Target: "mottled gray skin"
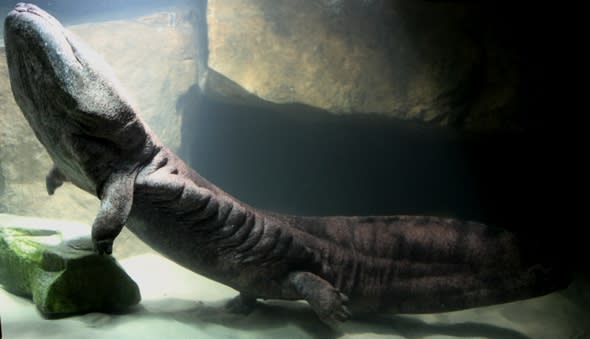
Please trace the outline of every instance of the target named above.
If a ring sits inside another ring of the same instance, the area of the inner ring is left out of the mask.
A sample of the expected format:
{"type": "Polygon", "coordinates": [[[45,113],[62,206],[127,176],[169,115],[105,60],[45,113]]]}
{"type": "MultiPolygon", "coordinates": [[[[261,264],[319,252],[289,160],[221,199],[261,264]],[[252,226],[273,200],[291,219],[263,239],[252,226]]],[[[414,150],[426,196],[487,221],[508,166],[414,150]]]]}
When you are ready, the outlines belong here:
{"type": "Polygon", "coordinates": [[[128,102],[110,70],[95,53],[62,27],[54,18],[34,5],[20,4],[7,17],[5,23],[5,42],[12,87],[15,98],[38,138],[48,151],[56,166],[47,175],[47,189],[50,195],[66,180],[101,199],[101,206],[92,228],[92,236],[97,252],[111,254],[113,242],[124,225],[160,253],[191,270],[235,288],[241,294],[228,305],[235,311],[243,311],[255,304],[256,298],[305,299],[322,320],[331,323],[364,312],[438,312],[511,301],[545,294],[565,286],[568,282],[552,271],[539,266],[526,265],[521,258],[515,238],[508,232],[477,223],[443,218],[415,216],[353,217],[302,217],[281,215],[259,210],[242,203],[207,181],[185,164],[159,141],[128,102]]]}

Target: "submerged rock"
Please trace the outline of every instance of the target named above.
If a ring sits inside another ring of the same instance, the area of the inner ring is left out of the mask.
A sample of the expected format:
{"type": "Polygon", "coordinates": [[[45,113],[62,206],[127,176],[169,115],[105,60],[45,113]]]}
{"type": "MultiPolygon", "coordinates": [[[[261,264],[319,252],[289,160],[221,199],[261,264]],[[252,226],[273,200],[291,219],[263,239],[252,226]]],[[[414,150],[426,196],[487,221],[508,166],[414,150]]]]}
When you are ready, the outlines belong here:
{"type": "Polygon", "coordinates": [[[201,83],[206,94],[218,100],[252,106],[273,105],[279,110],[287,109],[283,104],[303,104],[296,109],[322,110],[337,114],[361,114],[374,113],[395,118],[471,130],[518,130],[524,127],[520,121],[525,89],[522,79],[522,51],[517,38],[520,30],[502,10],[491,5],[456,2],[428,2],[365,0],[304,0],[300,1],[274,0],[221,0],[207,2],[207,39],[209,71],[201,83]]]}
{"type": "Polygon", "coordinates": [[[87,227],[75,223],[55,220],[0,214],[0,282],[3,288],[13,293],[32,298],[40,312],[46,316],[51,317],[90,312],[111,312],[123,310],[138,303],[141,298],[138,286],[119,265],[114,257],[96,254],[92,249],[92,242],[88,236],[79,236],[86,233],[87,227]]]}

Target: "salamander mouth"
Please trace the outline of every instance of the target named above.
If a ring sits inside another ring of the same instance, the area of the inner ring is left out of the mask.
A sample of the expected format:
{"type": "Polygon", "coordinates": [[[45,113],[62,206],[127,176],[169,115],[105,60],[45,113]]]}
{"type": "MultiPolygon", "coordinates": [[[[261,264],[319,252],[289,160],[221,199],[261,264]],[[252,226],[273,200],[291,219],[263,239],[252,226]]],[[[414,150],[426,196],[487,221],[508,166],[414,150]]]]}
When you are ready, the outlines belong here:
{"type": "Polygon", "coordinates": [[[66,32],[61,23],[50,14],[33,4],[21,2],[17,4],[13,10],[8,14],[5,26],[5,40],[7,40],[6,35],[20,36],[20,39],[24,39],[26,44],[30,46],[31,43],[41,42],[46,47],[51,40],[61,50],[66,54],[57,53],[63,56],[71,54],[73,56],[72,60],[76,61],[78,64],[82,64],[79,54],[71,41],[71,37],[66,32]],[[62,36],[64,41],[60,42],[62,36]]]}
{"type": "Polygon", "coordinates": [[[35,5],[33,4],[24,3],[20,2],[16,6],[9,14],[17,14],[26,15],[27,13],[38,16],[42,18],[46,18],[45,13],[45,12],[35,5]]]}
{"type": "Polygon", "coordinates": [[[27,18],[32,21],[44,21],[44,23],[48,24],[55,27],[62,27],[60,23],[52,16],[48,13],[34,4],[26,3],[21,2],[16,5],[14,9],[10,11],[7,17],[16,17],[27,18]]]}

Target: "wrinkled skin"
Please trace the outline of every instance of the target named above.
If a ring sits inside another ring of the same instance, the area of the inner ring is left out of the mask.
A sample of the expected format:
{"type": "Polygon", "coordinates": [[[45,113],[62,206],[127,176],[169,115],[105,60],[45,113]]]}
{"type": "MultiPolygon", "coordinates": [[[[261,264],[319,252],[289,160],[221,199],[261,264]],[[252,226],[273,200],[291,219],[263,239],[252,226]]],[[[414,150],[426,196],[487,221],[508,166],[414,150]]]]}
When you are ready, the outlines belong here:
{"type": "Polygon", "coordinates": [[[378,312],[437,312],[504,302],[541,295],[565,287],[569,281],[553,268],[523,263],[516,239],[510,233],[478,223],[445,218],[412,216],[354,217],[302,217],[282,215],[258,210],[235,199],[200,176],[163,145],[142,120],[139,113],[129,103],[109,68],[99,56],[68,31],[54,18],[34,5],[20,3],[7,17],[5,23],[5,41],[11,83],[15,99],[36,135],[55,163],[47,176],[47,190],[50,195],[66,180],[101,199],[100,208],[92,227],[92,238],[97,252],[111,255],[113,242],[124,225],[159,252],[189,269],[237,289],[241,294],[227,305],[233,311],[246,312],[255,304],[257,298],[305,299],[322,320],[329,323],[345,320],[353,313],[378,312]]]}

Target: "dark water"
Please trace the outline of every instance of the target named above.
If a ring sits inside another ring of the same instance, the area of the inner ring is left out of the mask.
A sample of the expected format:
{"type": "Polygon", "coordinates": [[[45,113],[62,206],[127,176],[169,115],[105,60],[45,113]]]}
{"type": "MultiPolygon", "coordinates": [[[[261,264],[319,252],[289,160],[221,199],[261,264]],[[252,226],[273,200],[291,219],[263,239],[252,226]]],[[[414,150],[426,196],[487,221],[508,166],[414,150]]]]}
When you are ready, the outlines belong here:
{"type": "Polygon", "coordinates": [[[561,180],[568,165],[555,141],[543,130],[531,133],[469,135],[458,131],[439,129],[378,116],[364,115],[340,116],[324,113],[306,113],[304,108],[277,106],[273,109],[253,109],[204,100],[195,91],[189,96],[193,102],[181,98],[178,104],[186,110],[183,128],[183,157],[201,174],[234,196],[256,207],[292,214],[313,215],[370,215],[415,214],[440,215],[479,221],[509,229],[520,235],[534,250],[550,256],[562,254],[587,267],[581,254],[581,241],[570,235],[576,226],[563,222],[564,207],[561,180]]]}

